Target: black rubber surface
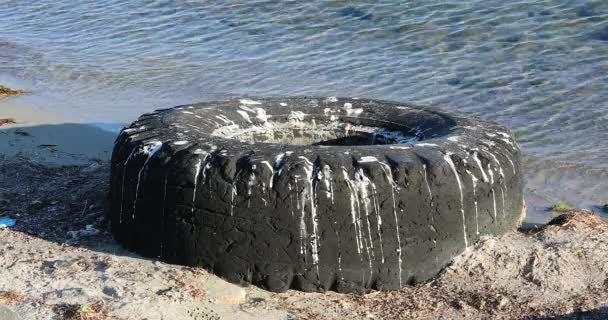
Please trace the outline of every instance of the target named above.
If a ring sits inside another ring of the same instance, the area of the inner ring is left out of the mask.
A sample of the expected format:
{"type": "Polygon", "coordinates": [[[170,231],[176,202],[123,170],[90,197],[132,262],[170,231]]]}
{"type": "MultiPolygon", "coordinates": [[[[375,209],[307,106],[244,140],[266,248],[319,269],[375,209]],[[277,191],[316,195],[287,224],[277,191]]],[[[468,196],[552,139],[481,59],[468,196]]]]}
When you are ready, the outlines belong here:
{"type": "Polygon", "coordinates": [[[110,218],[115,239],[130,250],[171,263],[204,267],[232,282],[253,283],[273,291],[282,291],[292,288],[308,291],[333,290],[347,292],[368,288],[394,289],[435,276],[452,258],[485,234],[500,234],[514,229],[521,223],[523,207],[523,185],[520,150],[507,129],[489,122],[401,103],[363,99],[298,97],[265,99],[249,98],[182,106],[143,115],[117,137],[112,157],[111,206],[110,218]]]}

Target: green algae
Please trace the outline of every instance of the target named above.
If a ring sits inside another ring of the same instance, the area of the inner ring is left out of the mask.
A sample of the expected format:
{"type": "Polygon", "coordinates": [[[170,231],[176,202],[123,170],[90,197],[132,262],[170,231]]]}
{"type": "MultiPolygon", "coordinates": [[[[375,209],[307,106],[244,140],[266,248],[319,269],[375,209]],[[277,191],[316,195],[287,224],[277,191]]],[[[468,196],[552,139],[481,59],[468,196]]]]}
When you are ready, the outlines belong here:
{"type": "Polygon", "coordinates": [[[573,210],[575,209],[566,204],[555,204],[548,208],[552,211],[557,212],[568,212],[573,210]]]}

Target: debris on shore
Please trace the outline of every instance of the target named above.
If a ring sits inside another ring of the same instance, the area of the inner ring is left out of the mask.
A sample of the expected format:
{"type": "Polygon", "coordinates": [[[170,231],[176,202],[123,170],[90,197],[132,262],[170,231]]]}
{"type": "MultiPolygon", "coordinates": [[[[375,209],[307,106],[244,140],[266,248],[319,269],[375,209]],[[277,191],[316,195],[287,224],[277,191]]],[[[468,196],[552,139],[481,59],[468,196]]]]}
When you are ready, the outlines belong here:
{"type": "Polygon", "coordinates": [[[14,118],[0,118],[0,126],[1,126],[9,124],[16,124],[16,122],[14,118]]]}
{"type": "Polygon", "coordinates": [[[17,96],[22,95],[27,93],[27,91],[26,90],[14,89],[1,85],[0,86],[0,98],[5,97],[17,96]]]}

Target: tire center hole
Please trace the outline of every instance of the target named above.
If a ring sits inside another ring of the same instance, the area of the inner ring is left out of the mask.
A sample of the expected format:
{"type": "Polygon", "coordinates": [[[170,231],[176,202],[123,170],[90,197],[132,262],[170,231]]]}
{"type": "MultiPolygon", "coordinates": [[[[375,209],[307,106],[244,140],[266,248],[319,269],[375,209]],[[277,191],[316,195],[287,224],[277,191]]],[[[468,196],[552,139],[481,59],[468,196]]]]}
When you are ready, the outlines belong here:
{"type": "Polygon", "coordinates": [[[288,145],[322,145],[335,146],[393,144],[408,143],[418,141],[417,137],[403,128],[397,128],[369,126],[342,121],[329,121],[322,119],[308,119],[297,121],[269,121],[260,126],[254,125],[243,128],[236,128],[232,126],[227,126],[216,129],[212,134],[219,137],[238,140],[245,143],[256,144],[262,143],[288,145]]]}

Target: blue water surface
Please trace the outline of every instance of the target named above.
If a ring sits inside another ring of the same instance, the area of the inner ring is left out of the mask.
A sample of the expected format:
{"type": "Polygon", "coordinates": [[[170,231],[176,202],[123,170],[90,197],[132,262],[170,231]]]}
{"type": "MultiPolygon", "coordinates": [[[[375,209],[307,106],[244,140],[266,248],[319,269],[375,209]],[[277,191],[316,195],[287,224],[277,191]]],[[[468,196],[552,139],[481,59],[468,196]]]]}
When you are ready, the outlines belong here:
{"type": "Polygon", "coordinates": [[[528,199],[539,208],[549,203],[560,202],[590,208],[608,201],[608,99],[608,1],[557,0],[369,1],[180,1],[58,0],[24,1],[0,0],[0,80],[16,82],[34,91],[40,107],[88,122],[126,122],[154,108],[221,98],[237,94],[258,95],[320,95],[369,97],[414,102],[465,112],[509,126],[514,130],[526,155],[528,199]]]}

